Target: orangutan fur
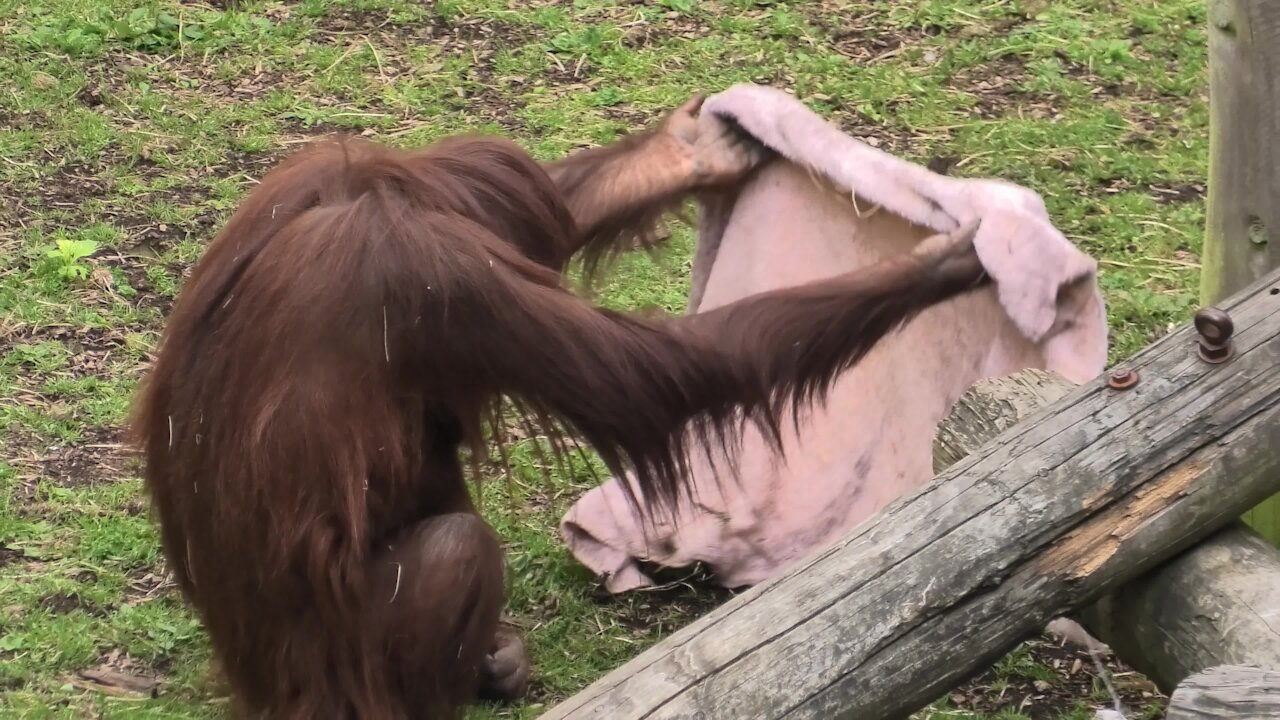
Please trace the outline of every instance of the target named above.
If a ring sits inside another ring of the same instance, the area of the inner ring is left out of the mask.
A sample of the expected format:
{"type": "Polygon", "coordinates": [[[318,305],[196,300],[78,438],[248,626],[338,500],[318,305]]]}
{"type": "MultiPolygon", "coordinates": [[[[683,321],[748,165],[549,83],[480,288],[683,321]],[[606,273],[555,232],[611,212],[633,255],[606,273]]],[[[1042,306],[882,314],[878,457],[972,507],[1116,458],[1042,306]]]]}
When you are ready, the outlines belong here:
{"type": "Polygon", "coordinates": [[[529,669],[518,635],[498,628],[505,595],[500,541],[473,507],[459,451],[483,446],[495,404],[506,398],[536,423],[561,426],[590,445],[614,474],[635,471],[637,496],[648,509],[666,508],[682,489],[691,423],[709,441],[730,442],[745,419],[776,430],[783,407],[819,399],[836,376],[918,311],[985,284],[985,274],[968,241],[811,285],[771,292],[690,317],[647,317],[599,309],[563,288],[562,272],[575,253],[598,257],[632,236],[689,193],[740,179],[760,157],[748,143],[695,137],[679,112],[660,128],[542,167],[511,142],[489,138],[454,138],[411,152],[355,140],[319,140],[267,174],[209,246],[173,307],[156,361],[138,395],[133,421],[166,558],[207,631],[240,713],[273,718],[456,718],[478,695],[512,698],[523,694],[529,669]]]}

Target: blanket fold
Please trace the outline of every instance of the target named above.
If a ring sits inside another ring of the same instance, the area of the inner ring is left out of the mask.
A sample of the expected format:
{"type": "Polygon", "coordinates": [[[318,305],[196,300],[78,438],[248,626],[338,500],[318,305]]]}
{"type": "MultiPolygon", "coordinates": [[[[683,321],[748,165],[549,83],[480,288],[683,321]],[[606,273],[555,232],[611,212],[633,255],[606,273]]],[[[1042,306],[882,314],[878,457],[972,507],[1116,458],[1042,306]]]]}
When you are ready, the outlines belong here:
{"type": "Polygon", "coordinates": [[[688,312],[700,312],[767,290],[801,284],[856,269],[915,248],[925,237],[980,220],[974,244],[995,285],[927,310],[839,378],[825,405],[803,413],[799,431],[784,423],[785,461],[776,457],[756,430],[746,427],[733,481],[718,483],[709,462],[694,455],[691,478],[698,502],[680,507],[674,521],[650,522],[633,513],[616,478],[584,494],[562,520],[561,533],[574,557],[603,578],[609,592],[619,593],[653,584],[638,564],[639,559],[674,568],[705,562],[722,585],[735,588],[757,584],[830,543],[898,497],[932,479],[932,442],[937,426],[958,397],[976,381],[1031,367],[1052,370],[1079,384],[1105,369],[1107,342],[1105,310],[1097,284],[1097,265],[1055,229],[1038,194],[1003,180],[951,179],[867,145],[826,122],[789,94],[769,87],[742,85],[706,99],[701,112],[731,119],[779,154],[735,192],[702,198],[688,312]]]}

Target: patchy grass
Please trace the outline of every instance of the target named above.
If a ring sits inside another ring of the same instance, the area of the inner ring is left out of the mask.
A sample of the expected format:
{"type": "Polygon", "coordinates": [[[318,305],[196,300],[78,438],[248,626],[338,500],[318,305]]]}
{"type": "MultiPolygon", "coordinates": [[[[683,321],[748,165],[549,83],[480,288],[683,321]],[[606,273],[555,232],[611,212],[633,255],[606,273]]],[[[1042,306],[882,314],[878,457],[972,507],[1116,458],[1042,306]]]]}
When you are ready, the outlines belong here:
{"type": "MultiPolygon", "coordinates": [[[[789,88],[850,133],[954,175],[997,175],[1039,190],[1062,231],[1101,260],[1115,359],[1125,357],[1188,317],[1195,302],[1207,158],[1204,5],[1197,0],[848,1],[712,0],[509,2],[498,0],[245,1],[239,11],[173,0],[0,0],[0,299],[0,713],[18,717],[223,717],[225,697],[210,673],[205,639],[168,582],[133,464],[119,444],[128,400],[186,271],[250,185],[290,148],[318,133],[342,129],[409,146],[461,131],[501,131],[545,159],[645,124],[692,94],[752,80],[789,88]],[[102,672],[158,682],[155,695],[110,688],[102,672]]],[[[681,579],[662,591],[606,600],[556,540],[555,521],[593,478],[580,470],[535,483],[531,441],[517,439],[517,476],[488,486],[483,501],[509,544],[513,615],[526,627],[538,673],[533,698],[520,708],[477,708],[473,717],[532,717],[724,598],[681,579]]],[[[934,718],[1087,718],[1102,700],[1090,661],[1035,641],[919,715],[934,718]]],[[[655,258],[637,253],[613,273],[602,297],[613,307],[683,308],[691,235],[677,225],[672,244],[655,258]]],[[[1159,701],[1139,679],[1123,691],[1129,709],[1158,713],[1159,701]]]]}

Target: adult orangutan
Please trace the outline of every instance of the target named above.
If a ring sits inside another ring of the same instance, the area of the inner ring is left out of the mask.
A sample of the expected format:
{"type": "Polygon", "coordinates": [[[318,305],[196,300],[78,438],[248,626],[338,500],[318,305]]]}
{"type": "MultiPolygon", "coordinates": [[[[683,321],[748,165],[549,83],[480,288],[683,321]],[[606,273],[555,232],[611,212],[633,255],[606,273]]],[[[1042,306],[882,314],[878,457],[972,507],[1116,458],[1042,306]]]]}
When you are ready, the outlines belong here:
{"type": "Polygon", "coordinates": [[[201,617],[241,712],[258,718],[454,718],[479,694],[515,697],[524,692],[529,667],[517,636],[497,630],[504,599],[503,557],[497,537],[471,504],[459,451],[481,451],[497,402],[506,397],[535,421],[558,421],[595,449],[613,473],[632,469],[650,510],[671,506],[687,466],[684,430],[692,423],[708,441],[731,442],[744,417],[776,432],[783,407],[820,397],[828,384],[885,335],[926,307],[980,286],[986,276],[967,240],[824,282],[748,298],[712,312],[682,318],[642,317],[599,309],[563,288],[561,272],[577,252],[593,259],[633,238],[682,196],[742,179],[762,154],[730,126],[699,133],[696,97],[654,129],[543,167],[512,143],[492,138],[453,138],[417,151],[398,151],[358,140],[317,142],[267,174],[207,249],[173,308],[157,359],[139,394],[134,422],[165,553],[181,590],[201,617]]]}

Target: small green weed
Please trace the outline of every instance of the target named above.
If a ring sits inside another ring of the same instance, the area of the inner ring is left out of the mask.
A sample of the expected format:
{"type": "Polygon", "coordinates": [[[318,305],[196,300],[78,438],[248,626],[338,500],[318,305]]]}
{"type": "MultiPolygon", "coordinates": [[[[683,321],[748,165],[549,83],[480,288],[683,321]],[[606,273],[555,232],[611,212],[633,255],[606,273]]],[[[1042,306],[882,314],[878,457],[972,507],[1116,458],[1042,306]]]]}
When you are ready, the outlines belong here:
{"type": "Polygon", "coordinates": [[[46,251],[45,255],[46,261],[45,271],[65,280],[72,280],[88,278],[92,268],[80,261],[96,252],[98,248],[98,243],[92,240],[76,240],[65,238],[58,238],[55,242],[55,247],[46,251]]]}

